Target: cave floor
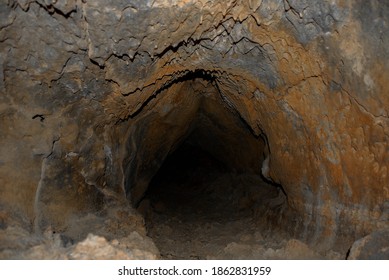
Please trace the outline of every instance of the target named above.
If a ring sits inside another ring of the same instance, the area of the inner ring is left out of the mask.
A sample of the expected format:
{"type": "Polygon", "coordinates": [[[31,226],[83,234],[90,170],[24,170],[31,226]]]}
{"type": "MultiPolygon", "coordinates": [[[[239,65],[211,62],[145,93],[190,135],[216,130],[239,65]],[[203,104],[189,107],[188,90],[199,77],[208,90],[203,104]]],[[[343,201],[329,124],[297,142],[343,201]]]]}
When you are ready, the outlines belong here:
{"type": "Polygon", "coordinates": [[[218,196],[218,191],[222,191],[226,184],[230,184],[228,176],[222,175],[209,186],[207,193],[202,187],[182,190],[183,188],[179,185],[172,186],[168,189],[165,188],[152,203],[153,213],[148,218],[147,225],[151,225],[149,228],[149,236],[153,239],[160,251],[163,258],[170,259],[203,259],[226,258],[232,253],[231,257],[244,250],[245,255],[251,252],[246,252],[243,247],[242,241],[249,242],[254,238],[258,239],[262,239],[260,232],[256,233],[251,211],[247,209],[239,209],[239,205],[232,204],[228,196],[218,196]],[[238,248],[239,252],[235,252],[238,248]]]}
{"type": "MultiPolygon", "coordinates": [[[[333,252],[324,255],[316,252],[305,244],[295,239],[290,238],[287,234],[268,229],[262,222],[270,210],[269,207],[278,208],[283,204],[285,198],[279,189],[262,181],[260,177],[246,174],[216,173],[204,175],[203,170],[201,179],[184,182],[161,182],[162,186],[157,186],[147,200],[148,210],[144,214],[149,235],[157,246],[163,259],[337,259],[343,257],[333,252]]],[[[198,175],[198,170],[192,173],[192,177],[198,175]]]]}

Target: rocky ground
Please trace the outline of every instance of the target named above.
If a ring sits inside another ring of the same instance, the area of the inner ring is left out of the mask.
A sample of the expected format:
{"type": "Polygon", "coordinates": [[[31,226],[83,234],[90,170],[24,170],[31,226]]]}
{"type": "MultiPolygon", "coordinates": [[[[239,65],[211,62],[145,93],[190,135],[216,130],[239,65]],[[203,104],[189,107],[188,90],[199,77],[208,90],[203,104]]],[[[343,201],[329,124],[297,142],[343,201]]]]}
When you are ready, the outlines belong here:
{"type": "Polygon", "coordinates": [[[34,231],[32,225],[27,224],[21,219],[9,219],[10,215],[4,211],[0,211],[0,250],[0,259],[87,259],[91,260],[128,259],[159,259],[159,253],[152,240],[145,236],[145,232],[142,218],[133,210],[126,208],[120,209],[112,209],[107,213],[100,213],[101,215],[90,214],[82,218],[75,218],[71,227],[60,232],[58,232],[49,227],[43,232],[38,232],[34,231]]]}
{"type": "MultiPolygon", "coordinates": [[[[190,200],[187,193],[183,193],[178,189],[169,191],[176,191],[173,197],[179,197],[183,200],[171,200],[165,197],[155,203],[152,207],[154,211],[148,214],[147,222],[149,235],[154,241],[159,249],[163,259],[341,259],[346,257],[336,252],[327,252],[327,254],[320,254],[301,241],[289,237],[286,233],[276,232],[266,229],[265,225],[261,225],[255,219],[255,213],[246,206],[253,206],[249,198],[243,198],[235,204],[223,197],[219,197],[221,191],[227,186],[226,191],[230,193],[232,184],[228,175],[221,175],[212,185],[208,198],[201,197],[203,193],[193,193],[190,200]]],[[[270,195],[275,192],[272,186],[263,185],[258,187],[264,188],[263,193],[270,195]]],[[[280,198],[276,196],[271,198],[267,197],[269,203],[280,198]]]]}

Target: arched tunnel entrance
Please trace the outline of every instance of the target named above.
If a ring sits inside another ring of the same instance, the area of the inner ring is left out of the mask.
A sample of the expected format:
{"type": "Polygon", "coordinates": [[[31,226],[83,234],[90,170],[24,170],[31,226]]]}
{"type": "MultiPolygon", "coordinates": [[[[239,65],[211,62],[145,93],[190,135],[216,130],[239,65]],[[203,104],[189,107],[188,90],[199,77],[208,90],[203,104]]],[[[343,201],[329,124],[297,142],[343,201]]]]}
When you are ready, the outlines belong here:
{"type": "Polygon", "coordinates": [[[143,120],[132,135],[140,136],[135,141],[137,155],[129,163],[127,182],[128,195],[132,203],[144,217],[148,234],[156,244],[163,258],[171,259],[242,258],[272,258],[265,245],[277,243],[280,247],[283,240],[283,232],[275,233],[269,226],[274,218],[287,207],[286,195],[281,186],[271,182],[267,176],[269,149],[265,135],[256,135],[234,107],[226,100],[213,79],[204,70],[190,73],[162,90],[155,98],[158,102],[151,101],[143,110],[147,111],[149,106],[151,114],[139,117],[143,120]]]}
{"type": "Polygon", "coordinates": [[[333,250],[341,254],[329,257],[343,257],[355,241],[389,226],[389,158],[388,65],[389,26],[387,22],[389,6],[378,1],[220,1],[87,1],[26,1],[12,0],[0,4],[0,132],[0,258],[36,258],[36,245],[46,258],[46,240],[51,249],[60,247],[60,258],[72,258],[79,244],[95,240],[99,245],[120,250],[111,258],[159,258],[154,239],[165,258],[224,258],[293,258],[288,253],[304,251],[306,258],[310,248],[320,253],[333,250]],[[166,244],[179,242],[182,250],[165,250],[166,244]],[[188,250],[199,244],[215,249],[210,251],[188,250]],[[185,230],[178,224],[192,221],[185,230]],[[291,237],[282,237],[286,231],[291,237]]]}

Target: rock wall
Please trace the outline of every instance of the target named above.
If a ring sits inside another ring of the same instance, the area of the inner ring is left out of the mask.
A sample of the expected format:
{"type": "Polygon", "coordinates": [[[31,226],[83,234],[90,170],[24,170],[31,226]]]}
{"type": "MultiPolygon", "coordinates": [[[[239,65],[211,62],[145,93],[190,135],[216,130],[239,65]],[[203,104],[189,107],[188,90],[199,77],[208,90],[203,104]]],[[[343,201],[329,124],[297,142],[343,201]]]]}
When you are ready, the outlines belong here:
{"type": "MultiPolygon", "coordinates": [[[[381,1],[332,1],[258,0],[198,1],[184,0],[129,1],[43,0],[1,0],[0,8],[0,206],[39,232],[50,225],[58,230],[67,229],[70,219],[138,200],[166,156],[189,132],[206,96],[219,96],[215,102],[231,111],[259,139],[257,144],[247,145],[259,154],[258,169],[263,161],[262,150],[269,158],[269,175],[274,182],[282,185],[288,196],[289,211],[282,221],[300,237],[329,247],[342,238],[353,239],[376,229],[388,226],[389,210],[388,168],[389,150],[388,85],[389,5],[381,1]]],[[[232,123],[221,116],[218,123],[232,123]]],[[[241,156],[246,163],[250,162],[249,156],[241,156]]]]}

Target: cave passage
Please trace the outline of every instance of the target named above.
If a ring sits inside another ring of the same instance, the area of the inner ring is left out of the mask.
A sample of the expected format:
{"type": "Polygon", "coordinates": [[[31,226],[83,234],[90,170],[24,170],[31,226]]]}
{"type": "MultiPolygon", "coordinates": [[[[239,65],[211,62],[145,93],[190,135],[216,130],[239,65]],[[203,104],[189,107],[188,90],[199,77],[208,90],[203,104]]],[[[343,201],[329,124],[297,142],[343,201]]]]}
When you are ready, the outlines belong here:
{"type": "Polygon", "coordinates": [[[124,168],[127,172],[126,189],[128,198],[145,220],[147,232],[160,251],[162,258],[169,259],[254,259],[275,258],[266,249],[281,247],[285,233],[276,226],[281,211],[287,207],[286,195],[281,186],[271,183],[267,172],[270,150],[266,135],[255,133],[235,105],[229,100],[230,96],[219,87],[217,82],[204,71],[195,71],[164,87],[145,107],[130,135],[128,156],[124,163],[124,168]]]}
{"type": "MultiPolygon", "coordinates": [[[[198,145],[198,132],[194,131],[183,143],[166,158],[156,175],[152,179],[143,199],[140,203],[138,209],[144,216],[148,233],[159,249],[162,257],[166,259],[238,259],[264,258],[265,251],[258,247],[272,242],[274,235],[258,222],[258,216],[266,215],[270,203],[283,195],[279,188],[264,181],[259,171],[255,172],[245,172],[229,166],[209,152],[209,147],[198,145]]],[[[217,145],[223,145],[223,141],[219,141],[217,145]]],[[[211,147],[216,143],[208,143],[211,147]]],[[[236,147],[238,150],[245,147],[236,147]]]]}

